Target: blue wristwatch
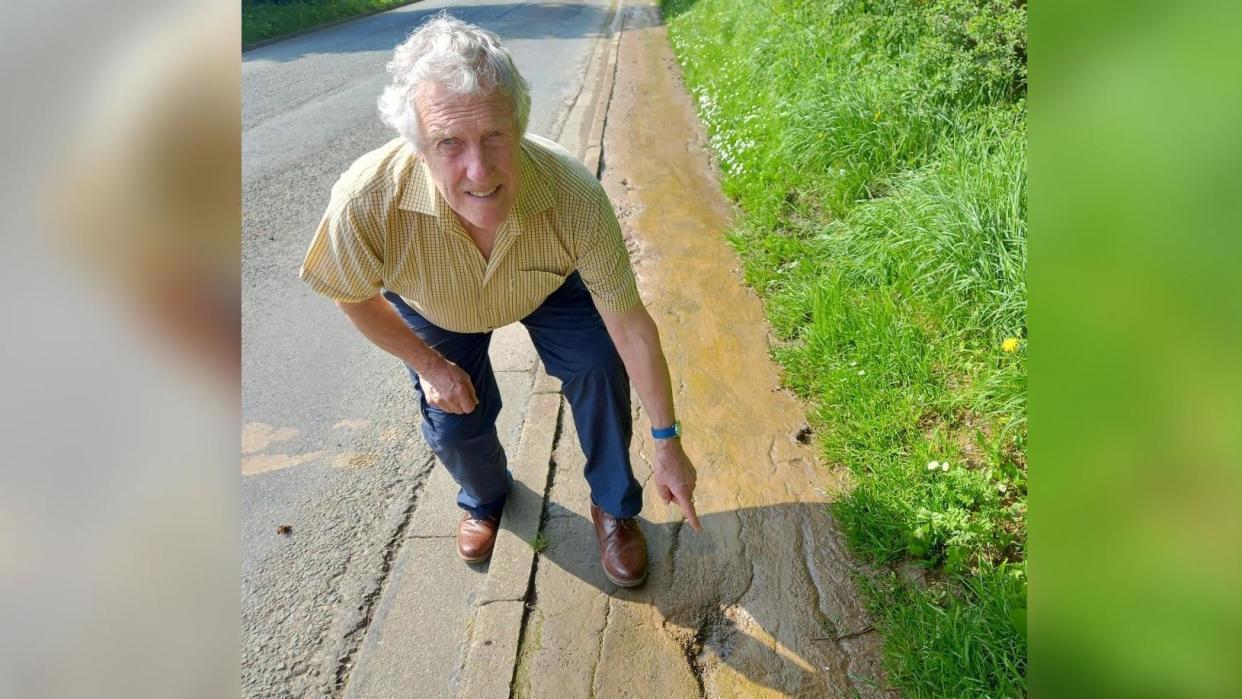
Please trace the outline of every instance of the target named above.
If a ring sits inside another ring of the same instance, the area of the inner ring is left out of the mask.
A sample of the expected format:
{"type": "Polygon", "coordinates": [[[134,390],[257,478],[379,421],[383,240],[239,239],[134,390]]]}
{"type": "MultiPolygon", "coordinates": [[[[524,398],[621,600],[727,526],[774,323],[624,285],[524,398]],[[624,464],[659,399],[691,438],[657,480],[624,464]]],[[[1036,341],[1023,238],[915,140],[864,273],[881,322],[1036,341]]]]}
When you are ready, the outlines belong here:
{"type": "Polygon", "coordinates": [[[679,420],[676,420],[671,427],[659,428],[652,428],[651,432],[654,439],[669,439],[681,437],[681,425],[679,420]]]}

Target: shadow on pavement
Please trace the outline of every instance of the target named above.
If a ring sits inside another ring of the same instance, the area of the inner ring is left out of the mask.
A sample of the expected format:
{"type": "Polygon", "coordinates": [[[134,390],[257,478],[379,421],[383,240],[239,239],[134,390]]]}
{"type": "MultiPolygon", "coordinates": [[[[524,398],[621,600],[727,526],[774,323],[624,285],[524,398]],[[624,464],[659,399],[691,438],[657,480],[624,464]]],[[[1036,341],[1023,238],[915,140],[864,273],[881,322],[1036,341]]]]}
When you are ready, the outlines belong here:
{"type": "MultiPolygon", "coordinates": [[[[678,521],[660,523],[639,516],[649,545],[649,578],[641,587],[624,589],[608,581],[600,567],[597,542],[591,520],[554,501],[548,501],[542,528],[548,545],[538,556],[534,607],[548,609],[541,622],[542,646],[551,643],[548,618],[564,618],[565,609],[580,609],[586,586],[613,599],[654,608],[654,616],[614,614],[601,633],[627,635],[627,621],[638,619],[655,626],[681,647],[685,662],[700,684],[722,664],[754,685],[797,696],[853,696],[856,687],[864,697],[881,691],[873,679],[878,669],[850,658],[880,642],[865,612],[857,606],[851,575],[862,569],[850,560],[825,503],[793,503],[702,514],[703,533],[695,533],[673,509],[667,513],[678,521]],[[558,606],[557,594],[576,599],[558,606]]],[[[656,512],[648,505],[646,514],[657,519],[664,513],[656,512]]],[[[605,639],[584,639],[603,647],[605,639]]],[[[585,626],[590,622],[576,618],[574,625],[585,626]]]]}

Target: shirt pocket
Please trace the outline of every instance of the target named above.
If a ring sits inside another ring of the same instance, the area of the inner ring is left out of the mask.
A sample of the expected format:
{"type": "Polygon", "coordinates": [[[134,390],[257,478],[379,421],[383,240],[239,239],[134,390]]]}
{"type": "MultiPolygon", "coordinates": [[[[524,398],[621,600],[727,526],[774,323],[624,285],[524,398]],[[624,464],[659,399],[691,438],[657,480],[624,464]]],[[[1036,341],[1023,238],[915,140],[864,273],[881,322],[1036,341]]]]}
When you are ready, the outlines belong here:
{"type": "Polygon", "coordinates": [[[532,312],[563,285],[567,276],[552,272],[530,269],[517,271],[511,282],[509,298],[513,300],[514,306],[512,310],[515,317],[522,318],[532,312]]]}

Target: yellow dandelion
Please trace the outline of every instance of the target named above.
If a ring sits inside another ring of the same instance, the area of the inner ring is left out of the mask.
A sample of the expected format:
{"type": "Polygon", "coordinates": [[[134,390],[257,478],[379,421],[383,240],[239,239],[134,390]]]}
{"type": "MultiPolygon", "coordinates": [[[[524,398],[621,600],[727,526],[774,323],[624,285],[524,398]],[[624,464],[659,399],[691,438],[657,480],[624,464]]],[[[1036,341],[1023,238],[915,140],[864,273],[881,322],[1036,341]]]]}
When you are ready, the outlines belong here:
{"type": "Polygon", "coordinates": [[[1012,353],[1016,352],[1019,346],[1019,340],[1015,337],[1008,337],[1002,342],[1001,349],[1007,353],[1012,353]]]}

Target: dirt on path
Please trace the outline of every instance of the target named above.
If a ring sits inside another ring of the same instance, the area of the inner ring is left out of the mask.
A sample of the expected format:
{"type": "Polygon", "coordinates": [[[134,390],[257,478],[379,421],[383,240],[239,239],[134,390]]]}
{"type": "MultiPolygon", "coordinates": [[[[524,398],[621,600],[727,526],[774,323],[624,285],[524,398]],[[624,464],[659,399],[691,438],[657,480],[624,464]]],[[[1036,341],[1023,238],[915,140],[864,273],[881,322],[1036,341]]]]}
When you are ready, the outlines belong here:
{"type": "MultiPolygon", "coordinates": [[[[630,239],[642,293],[659,327],[670,366],[685,445],[700,474],[696,500],[705,531],[697,535],[649,487],[642,516],[650,547],[651,575],[643,587],[625,591],[610,584],[600,572],[573,423],[567,419],[558,438],[544,530],[548,546],[539,554],[512,687],[514,696],[754,697],[759,696],[890,696],[879,668],[880,641],[852,583],[852,573],[858,569],[825,506],[831,493],[841,492],[842,476],[817,461],[813,448],[798,441],[805,420],[804,407],[779,387],[779,371],[768,356],[768,332],[760,300],[742,283],[737,255],[723,239],[732,215],[711,167],[704,139],[656,8],[644,1],[628,7],[604,138],[603,180],[630,239]]],[[[639,481],[649,478],[649,424],[641,413],[635,425],[634,464],[639,481]]]]}

